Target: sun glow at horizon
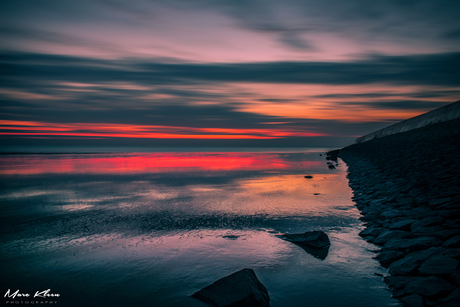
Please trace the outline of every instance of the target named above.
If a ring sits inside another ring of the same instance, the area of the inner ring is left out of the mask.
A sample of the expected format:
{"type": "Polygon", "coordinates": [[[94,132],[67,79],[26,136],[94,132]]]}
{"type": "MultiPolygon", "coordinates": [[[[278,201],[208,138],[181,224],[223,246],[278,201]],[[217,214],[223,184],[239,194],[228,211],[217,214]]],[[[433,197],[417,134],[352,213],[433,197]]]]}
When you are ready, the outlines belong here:
{"type": "Polygon", "coordinates": [[[327,136],[327,134],[295,129],[280,128],[268,129],[206,128],[153,125],[116,124],[108,123],[49,123],[29,121],[0,120],[0,135],[9,136],[35,137],[39,136],[46,137],[93,137],[116,138],[147,138],[170,139],[273,139],[285,137],[300,137],[327,136]]]}

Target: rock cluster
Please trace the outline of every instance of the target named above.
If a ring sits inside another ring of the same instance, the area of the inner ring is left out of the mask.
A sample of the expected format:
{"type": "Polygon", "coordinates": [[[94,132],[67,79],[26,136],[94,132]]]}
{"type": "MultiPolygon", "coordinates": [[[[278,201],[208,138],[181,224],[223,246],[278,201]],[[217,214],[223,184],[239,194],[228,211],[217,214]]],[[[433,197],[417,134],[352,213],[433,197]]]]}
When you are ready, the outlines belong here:
{"type": "Polygon", "coordinates": [[[349,146],[341,150],[338,154],[348,165],[348,177],[350,186],[353,190],[355,203],[362,214],[362,219],[366,228],[360,234],[364,239],[381,247],[376,258],[384,267],[388,267],[389,274],[384,279],[395,297],[408,306],[443,306],[447,307],[460,306],[460,140],[460,119],[438,124],[349,146]]]}

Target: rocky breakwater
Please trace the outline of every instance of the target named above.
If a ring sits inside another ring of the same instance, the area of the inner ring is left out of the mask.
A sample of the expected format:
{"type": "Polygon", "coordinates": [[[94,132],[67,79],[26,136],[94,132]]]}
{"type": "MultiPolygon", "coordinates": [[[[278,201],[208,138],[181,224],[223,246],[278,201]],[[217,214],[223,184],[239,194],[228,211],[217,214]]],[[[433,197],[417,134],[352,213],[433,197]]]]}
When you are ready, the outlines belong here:
{"type": "Polygon", "coordinates": [[[366,227],[360,234],[366,240],[380,247],[376,257],[383,267],[387,267],[389,274],[383,278],[395,297],[408,306],[460,306],[460,119],[456,119],[351,145],[340,150],[337,155],[348,165],[348,179],[354,194],[353,198],[362,215],[361,219],[366,227]]]}

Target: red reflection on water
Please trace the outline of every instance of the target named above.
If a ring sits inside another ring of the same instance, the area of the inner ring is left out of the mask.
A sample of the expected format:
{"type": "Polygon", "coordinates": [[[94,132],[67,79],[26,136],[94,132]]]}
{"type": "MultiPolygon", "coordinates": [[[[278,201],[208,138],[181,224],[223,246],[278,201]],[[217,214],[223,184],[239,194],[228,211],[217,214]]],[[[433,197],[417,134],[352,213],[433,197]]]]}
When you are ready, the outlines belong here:
{"type": "MultiPolygon", "coordinates": [[[[5,156],[0,158],[0,173],[6,175],[19,174],[23,175],[32,174],[57,173],[139,173],[174,172],[200,171],[235,170],[277,170],[298,168],[298,163],[293,163],[284,159],[280,155],[274,154],[223,153],[156,153],[154,154],[96,154],[74,155],[38,155],[16,156],[5,156]]],[[[316,161],[302,161],[303,167],[316,166],[322,163],[316,161]]]]}

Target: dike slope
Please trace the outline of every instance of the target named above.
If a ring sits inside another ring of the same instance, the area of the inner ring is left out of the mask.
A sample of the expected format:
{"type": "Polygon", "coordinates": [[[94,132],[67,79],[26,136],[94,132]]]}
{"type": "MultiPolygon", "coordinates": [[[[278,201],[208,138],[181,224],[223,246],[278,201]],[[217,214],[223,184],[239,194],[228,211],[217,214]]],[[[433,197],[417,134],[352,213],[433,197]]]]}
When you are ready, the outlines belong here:
{"type": "Polygon", "coordinates": [[[356,143],[340,150],[337,155],[348,165],[348,179],[354,194],[353,198],[362,215],[366,228],[360,234],[364,239],[381,247],[376,257],[384,267],[389,267],[389,275],[384,278],[395,297],[408,306],[443,306],[447,307],[460,306],[460,118],[404,132],[373,139],[362,143],[356,143]]]}
{"type": "Polygon", "coordinates": [[[400,122],[383,129],[377,131],[363,136],[357,139],[355,143],[359,143],[366,142],[370,140],[395,134],[408,131],[430,125],[438,123],[445,122],[456,119],[460,119],[460,101],[458,101],[447,105],[431,111],[420,115],[400,122]]]}

